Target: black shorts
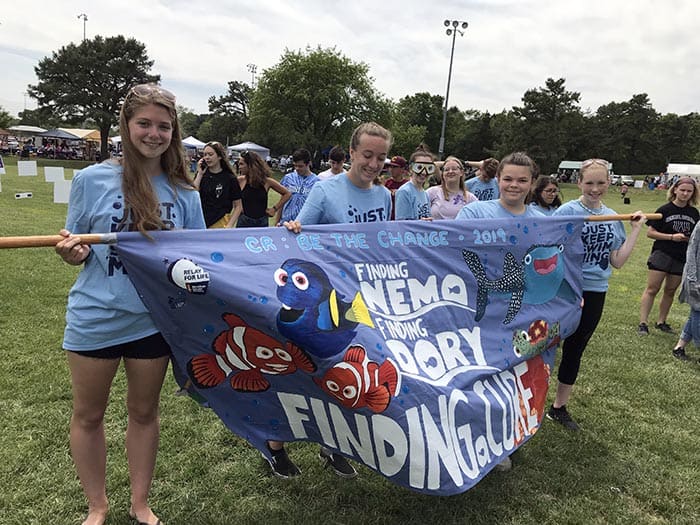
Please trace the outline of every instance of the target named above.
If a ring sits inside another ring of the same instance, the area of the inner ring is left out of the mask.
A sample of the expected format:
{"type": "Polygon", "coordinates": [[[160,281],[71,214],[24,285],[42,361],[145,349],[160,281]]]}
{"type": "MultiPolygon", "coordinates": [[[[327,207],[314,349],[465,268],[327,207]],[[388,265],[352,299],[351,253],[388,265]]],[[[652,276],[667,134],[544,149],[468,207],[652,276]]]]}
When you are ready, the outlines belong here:
{"type": "Polygon", "coordinates": [[[100,359],[116,359],[120,358],[141,359],[155,359],[171,355],[171,350],[168,344],[159,332],[141,339],[121,344],[90,351],[79,351],[67,350],[77,354],[100,359]]]}
{"type": "Polygon", "coordinates": [[[684,263],[675,259],[667,254],[659,250],[653,250],[647,261],[647,265],[648,269],[675,275],[681,276],[683,272],[684,263]]]}

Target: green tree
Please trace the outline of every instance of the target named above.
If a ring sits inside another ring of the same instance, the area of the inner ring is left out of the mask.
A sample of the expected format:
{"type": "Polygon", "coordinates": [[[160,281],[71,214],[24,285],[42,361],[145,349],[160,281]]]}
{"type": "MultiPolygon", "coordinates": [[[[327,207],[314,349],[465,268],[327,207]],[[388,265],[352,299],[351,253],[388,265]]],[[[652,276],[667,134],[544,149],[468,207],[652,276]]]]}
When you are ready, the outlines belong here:
{"type": "Polygon", "coordinates": [[[149,74],[153,61],[148,58],[145,45],[132,38],[127,39],[122,35],[114,37],[97,36],[93,39],[83,41],[78,45],[71,43],[54,52],[51,57],[44,57],[35,68],[38,84],[28,86],[28,93],[38,101],[39,107],[50,109],[55,116],[67,119],[77,119],[94,123],[100,131],[102,139],[101,148],[102,158],[106,158],[108,134],[112,125],[117,123],[121,103],[132,85],[147,82],[157,82],[161,76],[149,74]]]}
{"type": "Polygon", "coordinates": [[[27,109],[20,112],[18,116],[19,118],[20,124],[47,128],[68,127],[72,127],[75,123],[56,116],[49,107],[40,107],[33,110],[31,109],[27,109]]]}
{"type": "Polygon", "coordinates": [[[16,120],[9,112],[0,107],[0,128],[6,128],[11,126],[15,124],[16,120]]]}
{"type": "Polygon", "coordinates": [[[211,115],[200,129],[201,140],[216,140],[224,144],[240,142],[248,126],[249,103],[252,90],[248,84],[238,81],[229,81],[228,86],[228,93],[220,97],[211,96],[208,100],[208,104],[211,115]]]}
{"type": "Polygon", "coordinates": [[[468,160],[481,160],[485,158],[493,156],[493,152],[495,137],[491,124],[493,117],[488,111],[484,113],[474,110],[468,110],[463,113],[465,120],[464,130],[457,133],[456,138],[456,143],[453,151],[461,158],[468,160]]]}
{"type": "Polygon", "coordinates": [[[320,47],[314,48],[307,47],[305,51],[285,51],[278,64],[262,72],[250,102],[250,123],[246,134],[250,139],[263,144],[275,151],[288,151],[298,147],[305,147],[317,154],[326,146],[336,144],[346,144],[354,127],[360,122],[372,120],[384,125],[391,121],[390,102],[376,92],[367,64],[350,60],[334,48],[324,49],[320,47]]]}
{"type": "Polygon", "coordinates": [[[192,109],[179,105],[176,107],[182,135],[182,139],[189,136],[196,136],[199,126],[199,117],[194,113],[192,109]]]}
{"type": "Polygon", "coordinates": [[[655,133],[657,141],[658,162],[665,164],[670,162],[681,163],[693,163],[694,153],[698,150],[692,150],[690,136],[691,126],[691,115],[679,116],[675,114],[667,114],[662,116],[657,120],[655,133]]]}
{"type": "Polygon", "coordinates": [[[694,112],[685,116],[688,122],[688,148],[692,164],[693,163],[700,163],[700,114],[694,112]]]}
{"type": "Polygon", "coordinates": [[[582,123],[582,113],[579,106],[580,93],[566,90],[564,78],[556,80],[548,78],[545,83],[545,87],[526,91],[522,98],[523,106],[513,108],[513,115],[517,122],[514,129],[516,142],[514,149],[526,150],[540,165],[542,172],[547,173],[556,169],[560,161],[575,154],[576,144],[573,138],[573,130],[582,123]]]}
{"type": "Polygon", "coordinates": [[[659,115],[653,108],[647,94],[636,94],[628,101],[620,103],[614,102],[599,107],[592,120],[595,143],[595,150],[590,156],[596,156],[605,158],[613,162],[615,171],[629,174],[652,173],[660,171],[664,166],[663,156],[659,157],[656,131],[659,115]]]}
{"type": "Polygon", "coordinates": [[[398,142],[396,149],[408,157],[421,142],[427,145],[433,152],[437,153],[438,149],[441,130],[442,118],[443,97],[439,95],[432,95],[425,91],[401,98],[394,108],[392,132],[403,141],[404,134],[409,130],[414,131],[406,136],[406,140],[413,140],[409,143],[398,142]],[[416,132],[420,129],[424,130],[422,136],[418,137],[416,132]]]}

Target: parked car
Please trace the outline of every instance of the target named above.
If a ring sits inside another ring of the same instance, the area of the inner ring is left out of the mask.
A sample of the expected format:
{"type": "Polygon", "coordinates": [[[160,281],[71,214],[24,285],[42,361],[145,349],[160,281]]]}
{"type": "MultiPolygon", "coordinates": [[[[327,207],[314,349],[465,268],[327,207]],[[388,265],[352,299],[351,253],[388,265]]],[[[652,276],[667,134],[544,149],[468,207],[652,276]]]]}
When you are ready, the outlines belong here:
{"type": "Polygon", "coordinates": [[[611,179],[611,184],[616,185],[620,185],[625,184],[630,187],[634,186],[635,181],[632,176],[624,175],[612,175],[611,179]]]}

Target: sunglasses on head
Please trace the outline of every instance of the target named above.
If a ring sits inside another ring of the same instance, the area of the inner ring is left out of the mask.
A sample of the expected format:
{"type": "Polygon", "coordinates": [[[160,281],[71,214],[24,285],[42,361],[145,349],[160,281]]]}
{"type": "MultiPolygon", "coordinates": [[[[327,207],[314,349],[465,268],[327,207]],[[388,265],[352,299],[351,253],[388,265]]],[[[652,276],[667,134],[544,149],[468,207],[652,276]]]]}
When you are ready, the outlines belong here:
{"type": "Polygon", "coordinates": [[[432,175],[435,171],[435,164],[431,162],[412,162],[411,165],[411,171],[417,175],[424,173],[428,175],[432,175]]]}
{"type": "Polygon", "coordinates": [[[596,158],[592,158],[584,161],[583,161],[581,166],[582,168],[586,168],[594,164],[600,165],[606,168],[607,169],[609,165],[608,161],[601,159],[596,158]]]}
{"type": "Polygon", "coordinates": [[[155,93],[159,94],[171,102],[175,104],[176,99],[175,95],[171,92],[157,85],[153,84],[142,84],[131,87],[129,94],[135,94],[141,96],[146,96],[151,95],[155,93]]]}

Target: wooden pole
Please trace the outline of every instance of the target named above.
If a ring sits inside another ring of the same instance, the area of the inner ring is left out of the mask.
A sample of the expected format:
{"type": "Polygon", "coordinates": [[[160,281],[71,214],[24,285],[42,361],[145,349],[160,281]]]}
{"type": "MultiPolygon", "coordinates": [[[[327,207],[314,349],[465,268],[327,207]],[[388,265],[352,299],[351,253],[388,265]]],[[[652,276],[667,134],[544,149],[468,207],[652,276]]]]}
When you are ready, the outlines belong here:
{"type": "MultiPolygon", "coordinates": [[[[7,237],[0,237],[0,249],[9,248],[51,247],[53,247],[66,237],[59,235],[44,235],[42,236],[29,236],[7,237]]],[[[114,233],[108,234],[91,234],[75,235],[80,238],[82,244],[115,244],[117,240],[114,233]]]]}
{"type": "MultiPolygon", "coordinates": [[[[29,236],[7,237],[0,237],[0,249],[13,248],[48,247],[52,247],[65,238],[59,235],[47,235],[43,236],[29,236]]],[[[115,232],[106,234],[87,234],[79,235],[82,244],[116,244],[117,240],[115,232]]],[[[601,221],[630,220],[634,214],[611,214],[609,215],[590,215],[585,220],[597,222],[601,221]]],[[[658,213],[648,213],[643,215],[649,220],[660,220],[663,216],[658,213]]]]}
{"type": "MultiPolygon", "coordinates": [[[[592,215],[588,216],[586,220],[592,222],[609,221],[613,221],[617,220],[619,221],[630,220],[635,214],[610,214],[608,215],[592,215]]],[[[659,213],[643,213],[644,217],[648,220],[660,220],[663,216],[659,213]]]]}

